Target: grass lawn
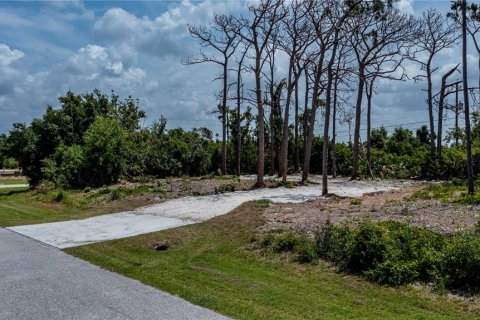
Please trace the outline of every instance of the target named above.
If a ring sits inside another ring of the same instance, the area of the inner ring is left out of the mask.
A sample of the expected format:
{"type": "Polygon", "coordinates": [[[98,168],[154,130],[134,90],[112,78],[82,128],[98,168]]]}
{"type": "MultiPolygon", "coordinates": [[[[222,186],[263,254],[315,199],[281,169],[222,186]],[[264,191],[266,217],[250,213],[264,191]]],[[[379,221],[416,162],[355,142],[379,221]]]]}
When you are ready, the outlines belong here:
{"type": "Polygon", "coordinates": [[[105,268],[174,294],[194,303],[235,318],[246,319],[480,319],[479,307],[471,303],[434,294],[426,290],[409,287],[395,288],[378,286],[357,277],[336,273],[322,263],[314,265],[301,265],[284,257],[263,257],[253,249],[252,242],[256,237],[256,228],[263,223],[263,211],[266,203],[255,202],[245,204],[231,213],[202,223],[135,237],[69,249],[65,251],[105,268]],[[168,241],[171,247],[166,251],[153,251],[150,245],[157,241],[168,241]]]}
{"type": "Polygon", "coordinates": [[[2,188],[0,191],[0,227],[6,227],[30,224],[80,219],[98,215],[128,210],[141,206],[143,202],[139,201],[123,199],[103,204],[91,205],[82,205],[78,203],[58,203],[45,198],[46,196],[36,194],[28,188],[2,188]]]}
{"type": "Polygon", "coordinates": [[[4,179],[0,178],[0,185],[4,185],[19,184],[28,184],[28,181],[25,179],[18,179],[14,178],[10,179],[4,179]]]}

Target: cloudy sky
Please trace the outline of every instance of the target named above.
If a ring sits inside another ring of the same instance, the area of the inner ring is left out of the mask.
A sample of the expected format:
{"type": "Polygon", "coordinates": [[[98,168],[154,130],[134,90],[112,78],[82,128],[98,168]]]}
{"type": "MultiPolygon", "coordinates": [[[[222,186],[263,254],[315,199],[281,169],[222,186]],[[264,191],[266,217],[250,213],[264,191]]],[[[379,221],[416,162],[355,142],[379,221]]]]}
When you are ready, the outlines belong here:
{"type": "MultiPolygon", "coordinates": [[[[218,131],[218,120],[208,113],[216,103],[213,93],[219,89],[220,83],[212,82],[218,72],[214,66],[204,65],[188,66],[182,65],[181,61],[199,52],[199,45],[190,38],[186,28],[188,24],[207,24],[216,13],[242,10],[246,4],[242,1],[194,0],[164,1],[0,1],[0,132],[7,132],[14,122],[29,122],[34,118],[42,115],[47,105],[58,106],[57,98],[70,90],[81,93],[97,88],[108,93],[112,88],[123,97],[130,95],[140,100],[140,106],[149,114],[145,125],[163,114],[168,118],[169,127],[180,126],[189,129],[195,127],[208,126],[218,131]]],[[[400,123],[412,129],[421,125],[426,119],[427,113],[424,100],[423,83],[396,83],[383,81],[379,84],[374,102],[374,125],[393,126],[400,123]]],[[[450,6],[449,1],[416,1],[403,0],[398,4],[402,10],[418,15],[428,7],[434,6],[446,12],[450,6]]],[[[436,63],[444,70],[460,61],[459,50],[451,50],[438,57],[436,63]]],[[[477,76],[476,55],[472,49],[470,57],[472,82],[477,76]]],[[[345,129],[340,129],[339,137],[344,140],[349,136],[345,129]]]]}

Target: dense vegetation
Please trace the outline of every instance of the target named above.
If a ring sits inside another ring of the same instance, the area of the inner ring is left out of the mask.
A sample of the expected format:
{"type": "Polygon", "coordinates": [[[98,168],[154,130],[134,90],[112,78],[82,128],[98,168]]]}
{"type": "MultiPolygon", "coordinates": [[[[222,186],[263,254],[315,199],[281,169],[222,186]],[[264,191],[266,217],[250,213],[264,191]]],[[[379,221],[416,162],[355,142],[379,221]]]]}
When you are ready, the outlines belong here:
{"type": "MultiPolygon", "coordinates": [[[[95,90],[94,92],[77,95],[71,92],[59,98],[60,106],[56,108],[48,107],[42,118],[33,120],[31,124],[14,124],[12,130],[0,138],[0,159],[4,167],[20,166],[32,185],[37,185],[43,181],[51,181],[58,187],[73,188],[108,185],[116,182],[121,178],[131,179],[140,176],[166,177],[187,175],[196,176],[219,173],[221,158],[221,144],[207,127],[188,131],[178,128],[167,130],[167,120],[163,117],[148,127],[141,127],[140,122],[146,115],[131,96],[123,100],[113,93],[109,96],[95,90]]],[[[460,136],[459,145],[444,148],[442,163],[433,162],[429,154],[429,135],[425,125],[414,133],[407,129],[396,127],[389,136],[385,128],[373,129],[371,143],[373,159],[370,167],[373,175],[377,177],[400,178],[420,177],[425,178],[442,178],[465,177],[466,159],[463,140],[460,136]]],[[[248,109],[242,115],[242,173],[256,173],[256,154],[257,140],[254,125],[255,118],[248,109]]],[[[352,148],[350,143],[339,142],[335,143],[336,169],[338,175],[350,175],[352,168],[351,164],[352,148]]],[[[323,139],[316,136],[313,142],[311,173],[321,173],[322,146],[323,139]]],[[[228,150],[227,167],[229,171],[235,171],[236,124],[231,119],[231,138],[227,143],[228,150]]],[[[479,117],[474,117],[474,146],[480,141],[479,117]]],[[[474,147],[474,168],[480,172],[480,147],[474,147]]],[[[361,173],[366,177],[368,170],[366,157],[361,157],[361,173]]],[[[296,171],[292,151],[289,157],[289,172],[296,171]]],[[[329,145],[331,163],[333,152],[333,141],[329,145]]],[[[294,143],[291,134],[289,147],[293,149],[294,143]]],[[[265,167],[270,170],[270,160],[265,167]]],[[[272,155],[267,152],[267,160],[272,155]]],[[[267,126],[267,135],[271,134],[267,126]]],[[[300,146],[304,145],[301,138],[300,146]]]]}
{"type": "Polygon", "coordinates": [[[468,231],[450,235],[438,234],[428,229],[413,227],[403,223],[390,221],[377,223],[366,220],[362,222],[356,227],[338,226],[328,223],[319,230],[314,239],[294,233],[290,231],[278,230],[266,234],[262,240],[261,245],[276,252],[292,251],[297,253],[299,262],[311,262],[318,258],[333,262],[343,271],[362,275],[375,282],[382,284],[399,285],[416,282],[435,283],[438,290],[442,290],[446,288],[479,291],[480,287],[480,279],[478,271],[480,267],[480,234],[476,231],[468,231]]]}

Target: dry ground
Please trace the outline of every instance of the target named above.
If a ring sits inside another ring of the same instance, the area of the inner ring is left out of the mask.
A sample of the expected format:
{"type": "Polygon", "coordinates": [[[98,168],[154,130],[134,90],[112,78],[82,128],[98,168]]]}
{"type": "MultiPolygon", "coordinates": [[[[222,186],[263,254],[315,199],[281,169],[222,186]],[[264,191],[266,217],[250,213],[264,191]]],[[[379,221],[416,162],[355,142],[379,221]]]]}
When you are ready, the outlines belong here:
{"type": "Polygon", "coordinates": [[[360,198],[342,198],[334,197],[315,200],[297,204],[273,204],[266,212],[266,223],[261,227],[261,231],[265,231],[278,228],[288,229],[313,234],[328,220],[336,224],[354,224],[367,218],[377,221],[391,220],[408,223],[414,226],[425,227],[441,233],[452,233],[471,228],[480,220],[480,206],[467,206],[443,203],[435,199],[411,199],[412,194],[425,187],[419,184],[397,190],[367,194],[360,198]]]}

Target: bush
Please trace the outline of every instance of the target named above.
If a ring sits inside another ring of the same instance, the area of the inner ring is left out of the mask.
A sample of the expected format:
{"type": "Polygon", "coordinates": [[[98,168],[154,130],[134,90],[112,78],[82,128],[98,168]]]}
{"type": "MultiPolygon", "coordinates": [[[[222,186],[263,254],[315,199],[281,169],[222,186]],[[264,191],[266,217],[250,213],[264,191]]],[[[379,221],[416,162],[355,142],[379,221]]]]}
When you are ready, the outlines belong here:
{"type": "Polygon", "coordinates": [[[388,253],[388,249],[387,236],[384,229],[379,224],[375,224],[367,221],[368,222],[361,223],[357,230],[354,231],[354,236],[348,246],[349,251],[348,254],[348,259],[345,268],[353,272],[364,272],[375,267],[384,261],[388,253]]]}
{"type": "Polygon", "coordinates": [[[351,234],[350,230],[346,227],[339,227],[334,225],[328,220],[325,225],[316,233],[315,240],[315,250],[317,255],[321,258],[330,261],[338,263],[344,266],[346,257],[347,245],[349,238],[351,234]]]}
{"type": "Polygon", "coordinates": [[[368,270],[364,273],[368,278],[378,283],[383,284],[387,284],[396,286],[412,282],[419,277],[417,266],[415,262],[407,262],[391,260],[387,260],[380,264],[373,269],[368,270]]]}
{"type": "Polygon", "coordinates": [[[19,163],[16,159],[9,157],[8,157],[4,159],[3,163],[3,167],[6,169],[15,169],[19,168],[19,163]]]}
{"type": "Polygon", "coordinates": [[[453,236],[446,249],[443,268],[443,274],[446,279],[446,287],[468,289],[480,289],[480,238],[475,232],[464,232],[453,236]]]}
{"type": "Polygon", "coordinates": [[[61,190],[57,191],[53,191],[49,193],[49,195],[52,200],[56,202],[60,202],[64,201],[67,197],[68,195],[65,191],[61,190]]]}
{"type": "Polygon", "coordinates": [[[226,185],[222,185],[217,188],[216,186],[215,189],[215,194],[221,194],[230,192],[234,192],[236,189],[234,184],[224,184],[226,185]]]}
{"type": "MultiPolygon", "coordinates": [[[[474,271],[480,269],[480,237],[473,232],[471,237],[475,237],[475,241],[465,240],[464,236],[457,236],[451,240],[448,236],[435,233],[427,229],[414,227],[401,223],[392,221],[376,223],[367,220],[362,222],[356,228],[350,228],[346,226],[335,226],[329,221],[316,233],[314,243],[315,253],[318,257],[335,263],[344,271],[365,276],[372,281],[383,284],[400,285],[417,281],[444,283],[457,288],[469,278],[474,279],[473,286],[480,287],[480,275],[473,276],[474,271]],[[446,255],[450,257],[447,264],[443,263],[446,255]],[[452,276],[448,273],[455,274],[456,270],[460,270],[459,274],[452,276]]],[[[291,244],[297,238],[290,234],[284,234],[281,241],[282,248],[291,250],[291,246],[287,247],[285,243],[291,244]]],[[[268,241],[277,245],[275,238],[271,237],[268,241]]],[[[293,248],[299,248],[294,243],[293,248]]],[[[307,260],[312,260],[307,254],[307,260]]]]}
{"type": "Polygon", "coordinates": [[[311,263],[317,259],[317,255],[316,255],[314,242],[310,239],[305,236],[301,236],[298,240],[295,246],[295,251],[297,254],[297,260],[301,263],[311,263]]]}
{"type": "Polygon", "coordinates": [[[317,259],[314,242],[304,234],[298,235],[291,231],[285,231],[281,229],[277,229],[266,233],[260,241],[260,245],[261,247],[276,253],[280,253],[291,252],[296,254],[296,261],[303,263],[310,263],[317,259]]]}

